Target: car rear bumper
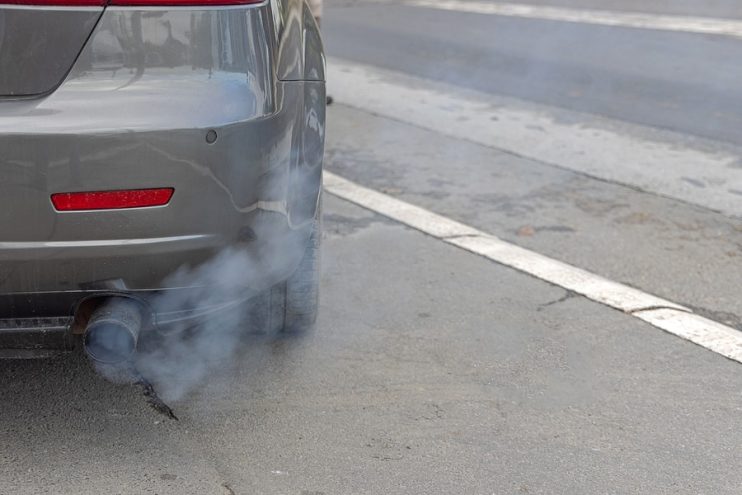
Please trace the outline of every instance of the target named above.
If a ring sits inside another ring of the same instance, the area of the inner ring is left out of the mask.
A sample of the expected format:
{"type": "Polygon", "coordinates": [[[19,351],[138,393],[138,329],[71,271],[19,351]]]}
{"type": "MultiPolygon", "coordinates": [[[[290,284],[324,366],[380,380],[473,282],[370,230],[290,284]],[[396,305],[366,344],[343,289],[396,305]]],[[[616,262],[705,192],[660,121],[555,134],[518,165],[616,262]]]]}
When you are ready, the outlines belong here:
{"type": "MultiPolygon", "coordinates": [[[[179,129],[180,122],[176,117],[168,128],[98,133],[76,129],[70,119],[66,134],[48,134],[17,126],[14,133],[0,133],[0,165],[4,178],[0,186],[0,263],[3,267],[0,293],[48,292],[77,290],[120,278],[128,290],[150,290],[167,288],[166,277],[184,264],[196,265],[226,246],[239,244],[260,254],[263,244],[285,238],[287,243],[297,231],[305,236],[315,210],[321,184],[323,129],[306,126],[307,114],[323,115],[324,84],[316,82],[276,83],[281,104],[272,113],[236,122],[213,123],[205,128],[179,129]],[[118,210],[57,212],[49,199],[53,193],[155,188],[174,187],[175,193],[167,206],[118,210]],[[216,143],[207,143],[206,135],[217,134],[216,143]]],[[[154,101],[167,95],[153,94],[151,108],[156,106],[154,101]]],[[[0,122],[6,120],[0,103],[0,122]]]]}

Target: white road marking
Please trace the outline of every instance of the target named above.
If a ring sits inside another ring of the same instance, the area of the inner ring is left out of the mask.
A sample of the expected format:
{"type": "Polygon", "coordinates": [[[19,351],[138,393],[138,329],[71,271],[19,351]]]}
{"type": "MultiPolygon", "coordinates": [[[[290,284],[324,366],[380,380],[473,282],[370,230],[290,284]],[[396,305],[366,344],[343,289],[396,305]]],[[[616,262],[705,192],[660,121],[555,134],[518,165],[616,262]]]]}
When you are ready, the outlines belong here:
{"type": "Polygon", "coordinates": [[[609,26],[717,35],[736,37],[742,37],[742,21],[730,19],[674,15],[665,15],[623,11],[591,10],[549,6],[494,2],[486,3],[473,1],[455,0],[408,0],[404,4],[414,6],[435,9],[461,12],[525,18],[580,23],[609,26]]]}
{"type": "Polygon", "coordinates": [[[694,343],[737,362],[742,363],[742,332],[692,313],[688,308],[628,286],[609,280],[592,273],[504,241],[495,236],[347,180],[329,172],[325,172],[324,181],[326,191],[336,196],[383,215],[453,245],[582,295],[590,299],[634,316],[660,329],[694,343]]]}
{"type": "Polygon", "coordinates": [[[470,141],[538,161],[702,206],[734,216],[742,217],[742,167],[739,167],[742,151],[716,142],[572,111],[534,104],[520,100],[473,91],[396,72],[332,58],[329,62],[328,89],[338,103],[411,124],[449,136],[470,141]]]}

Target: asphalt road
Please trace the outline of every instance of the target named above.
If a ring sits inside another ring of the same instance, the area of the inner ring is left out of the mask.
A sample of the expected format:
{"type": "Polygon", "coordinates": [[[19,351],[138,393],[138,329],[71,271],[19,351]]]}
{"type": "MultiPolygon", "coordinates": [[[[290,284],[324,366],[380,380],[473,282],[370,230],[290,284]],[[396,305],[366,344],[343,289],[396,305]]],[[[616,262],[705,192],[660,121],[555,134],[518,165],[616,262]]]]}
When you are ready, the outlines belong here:
{"type": "Polygon", "coordinates": [[[149,409],[135,387],[110,385],[94,374],[80,356],[56,361],[1,363],[0,414],[0,493],[314,494],[669,493],[737,493],[742,482],[739,419],[741,410],[739,365],[664,333],[623,314],[579,298],[564,299],[565,291],[469,254],[329,196],[327,202],[322,314],[318,331],[306,339],[246,343],[242,357],[185,400],[173,404],[181,421],[171,422],[149,409]]]}
{"type": "MultiPolygon", "coordinates": [[[[593,494],[597,493],[742,494],[742,364],[569,291],[427,236],[378,214],[327,194],[325,204],[322,311],[317,331],[303,338],[278,340],[253,337],[205,383],[171,404],[181,420],[172,422],[150,409],[136,386],[107,384],[77,355],[52,361],[0,362],[0,494],[38,493],[277,494],[593,494]]],[[[605,128],[647,150],[668,143],[679,159],[723,153],[742,158],[732,124],[738,117],[732,60],[742,41],[725,37],[467,14],[382,2],[336,0],[326,8],[326,43],[332,58],[400,72],[426,80],[450,82],[451,101],[427,92],[430,106],[449,107],[452,117],[426,125],[384,109],[396,90],[416,89],[415,79],[393,80],[373,108],[350,88],[334,88],[339,101],[329,109],[326,168],[361,185],[495,235],[514,244],[668,299],[734,329],[742,330],[742,220],[707,206],[721,180],[739,171],[731,166],[685,178],[707,184],[688,196],[643,182],[640,169],[611,180],[573,168],[570,153],[550,153],[563,142],[549,142],[554,127],[526,120],[525,127],[541,127],[546,145],[523,157],[486,140],[466,139],[444,129],[467,124],[457,107],[465,97],[486,101],[471,112],[499,116],[533,103],[531,115],[542,115],[588,133],[605,128]],[[727,125],[711,118],[715,106],[723,108],[727,125]],[[574,90],[590,98],[568,97],[574,90]]],[[[732,1],[659,3],[650,7],[626,0],[533,0],[528,3],[674,14],[742,17],[732,1]]],[[[600,163],[610,157],[586,146],[579,155],[600,163]]],[[[673,175],[675,163],[649,162],[673,175]]]]}
{"type": "MultiPolygon", "coordinates": [[[[742,140],[742,89],[738,83],[742,76],[742,65],[734,62],[742,58],[742,40],[677,32],[668,32],[486,15],[410,7],[401,2],[356,1],[335,0],[326,15],[326,44],[331,55],[445,81],[487,92],[506,95],[739,144],[742,140]]],[[[729,11],[739,18],[741,10],[731,2],[720,4],[714,9],[706,9],[708,2],[695,1],[696,9],[676,8],[671,2],[659,2],[648,10],[668,14],[721,15],[729,11]]],[[[557,2],[530,2],[566,6],[583,6],[588,4],[603,8],[631,8],[645,2],[568,0],[557,2]]],[[[644,6],[635,10],[648,11],[644,6]]]]}

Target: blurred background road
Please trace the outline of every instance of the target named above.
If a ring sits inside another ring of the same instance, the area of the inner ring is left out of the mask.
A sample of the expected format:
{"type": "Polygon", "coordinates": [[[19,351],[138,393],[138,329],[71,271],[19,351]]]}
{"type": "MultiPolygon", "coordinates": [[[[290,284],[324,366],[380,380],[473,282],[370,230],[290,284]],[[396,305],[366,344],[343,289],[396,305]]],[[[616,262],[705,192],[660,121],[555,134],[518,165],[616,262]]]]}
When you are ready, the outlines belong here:
{"type": "Polygon", "coordinates": [[[0,363],[0,494],[36,493],[379,494],[593,494],[597,493],[742,494],[742,375],[738,355],[742,355],[742,92],[741,88],[742,10],[734,0],[641,1],[637,0],[424,1],[327,0],[323,22],[334,105],[328,110],[327,171],[354,182],[347,195],[366,208],[337,197],[344,190],[327,177],[322,315],[316,332],[300,340],[253,338],[202,387],[172,405],[181,421],[170,422],[147,407],[137,388],[107,384],[78,356],[55,361],[0,363]],[[490,235],[525,249],[683,306],[681,316],[700,316],[716,322],[727,353],[696,345],[640,320],[641,311],[619,311],[576,294],[559,272],[547,282],[449,244],[490,235]],[[429,232],[453,220],[477,229],[478,234],[429,236],[408,227],[420,219],[441,221],[423,225],[429,232]],[[406,209],[398,200],[427,210],[406,209]]]}
{"type": "Polygon", "coordinates": [[[529,17],[481,14],[490,6],[504,3],[451,0],[428,3],[439,8],[421,8],[414,1],[330,0],[326,16],[325,40],[330,55],[443,81],[493,94],[506,95],[738,144],[742,143],[742,92],[738,84],[742,69],[736,62],[741,55],[739,38],[699,35],[687,29],[669,32],[655,29],[638,29],[626,26],[603,26],[591,22],[591,12],[623,13],[627,11],[646,14],[645,19],[656,21],[659,16],[678,15],[742,20],[742,7],[734,1],[716,2],[645,2],[620,0],[542,1],[517,2],[535,7],[529,17]],[[562,22],[549,19],[560,12],[580,12],[584,18],[582,22],[562,22]],[[471,11],[472,4],[486,7],[471,11]]]}

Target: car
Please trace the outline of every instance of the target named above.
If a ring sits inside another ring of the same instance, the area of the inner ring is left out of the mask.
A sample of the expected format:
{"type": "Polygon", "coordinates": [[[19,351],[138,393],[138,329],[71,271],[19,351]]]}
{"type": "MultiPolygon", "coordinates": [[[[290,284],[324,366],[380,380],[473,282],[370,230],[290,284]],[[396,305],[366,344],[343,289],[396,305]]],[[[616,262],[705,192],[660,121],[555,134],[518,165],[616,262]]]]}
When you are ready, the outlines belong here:
{"type": "Polygon", "coordinates": [[[322,175],[325,123],[325,60],[319,28],[304,0],[16,0],[0,7],[0,205],[0,358],[43,357],[83,346],[94,361],[112,364],[131,361],[143,339],[192,324],[232,306],[248,308],[252,329],[261,332],[304,332],[315,325],[318,303],[322,175]]]}

